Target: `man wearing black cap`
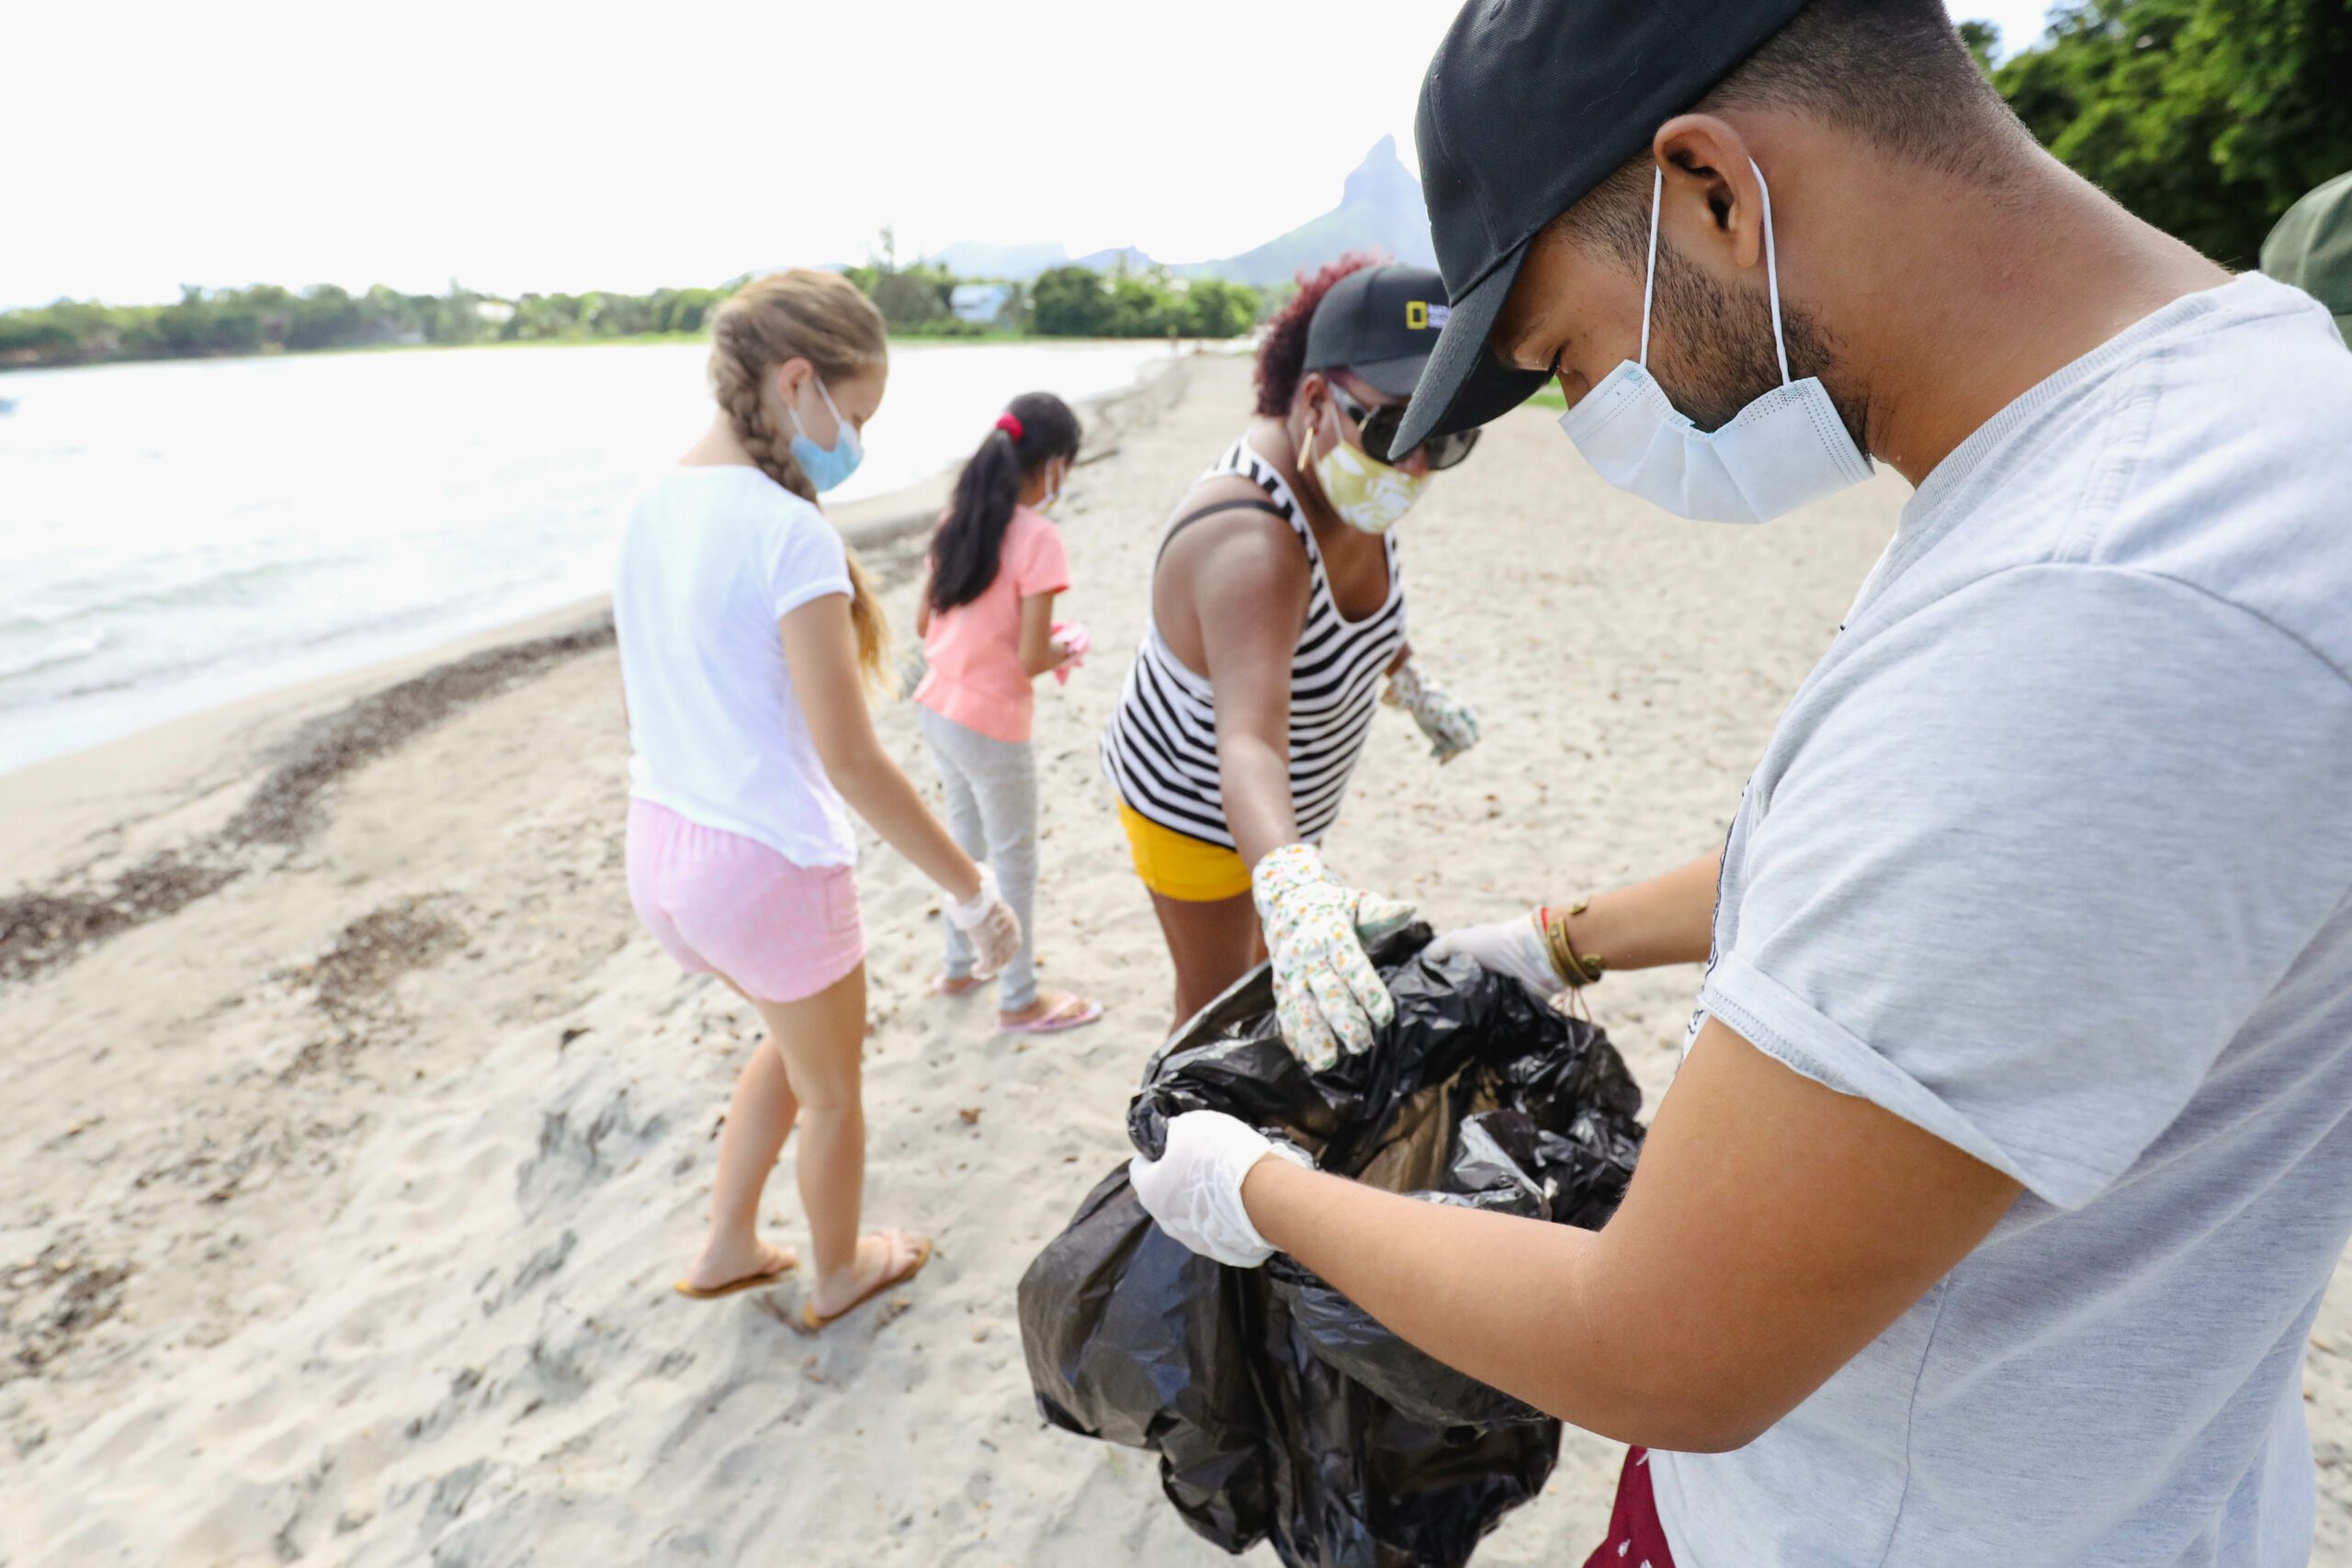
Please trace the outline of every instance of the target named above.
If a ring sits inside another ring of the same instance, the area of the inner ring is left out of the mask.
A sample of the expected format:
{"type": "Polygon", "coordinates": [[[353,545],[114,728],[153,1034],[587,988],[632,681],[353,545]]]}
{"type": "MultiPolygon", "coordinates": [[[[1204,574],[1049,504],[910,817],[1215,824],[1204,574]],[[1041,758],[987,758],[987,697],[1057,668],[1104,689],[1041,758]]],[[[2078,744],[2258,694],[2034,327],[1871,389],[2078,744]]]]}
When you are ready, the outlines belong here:
{"type": "Polygon", "coordinates": [[[1568,909],[1453,934],[1445,946],[1549,987],[1627,966],[1709,958],[1688,1047],[1621,1212],[1599,1235],[1398,1198],[1299,1168],[1231,1118],[1178,1117],[1163,1160],[1137,1163],[1136,1190],[1172,1235],[1235,1263],[1286,1249],[1423,1348],[1571,1421],[1634,1444],[1600,1563],[1651,1566],[2301,1565],[2313,1542],[2313,1471],[2299,1388],[2304,1340],[2352,1224],[2352,365],[2323,308],[2269,278],[2229,275],[2120,209],[2037,148],[1970,63],[1936,0],[1474,0],[1450,29],[1423,88],[1419,148],[1453,313],[1397,439],[1475,426],[1555,377],[1569,400],[1564,431],[1601,476],[1687,519],[1761,524],[1890,465],[1917,487],[1887,553],[1758,762],[1723,854],[1568,909]]]}

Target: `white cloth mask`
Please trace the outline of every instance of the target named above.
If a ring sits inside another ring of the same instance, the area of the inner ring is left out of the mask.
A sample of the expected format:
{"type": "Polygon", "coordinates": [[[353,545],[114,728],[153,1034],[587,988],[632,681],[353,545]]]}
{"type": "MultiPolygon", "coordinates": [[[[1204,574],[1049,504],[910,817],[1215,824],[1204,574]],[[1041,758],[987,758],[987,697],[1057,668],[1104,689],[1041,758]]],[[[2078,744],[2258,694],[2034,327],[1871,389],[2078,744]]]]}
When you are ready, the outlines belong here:
{"type": "Polygon", "coordinates": [[[1815,377],[1792,381],[1783,341],[1769,187],[1751,159],[1759,184],[1772,325],[1782,385],[1750,402],[1719,430],[1704,432],[1678,409],[1646,369],[1663,171],[1655,171],[1640,362],[1624,361],[1561,418],[1560,427],[1606,480],[1685,519],[1734,523],[1763,523],[1865,480],[1872,471],[1871,461],[1857,446],[1821,381],[1815,377]]]}

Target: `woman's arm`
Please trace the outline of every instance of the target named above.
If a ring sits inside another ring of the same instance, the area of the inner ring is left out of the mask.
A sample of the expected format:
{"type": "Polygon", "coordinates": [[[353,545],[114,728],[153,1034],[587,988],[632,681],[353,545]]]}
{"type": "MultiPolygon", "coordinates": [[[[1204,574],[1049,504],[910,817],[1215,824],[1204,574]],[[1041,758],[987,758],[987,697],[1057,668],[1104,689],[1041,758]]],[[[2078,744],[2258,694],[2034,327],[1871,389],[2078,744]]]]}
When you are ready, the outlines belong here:
{"type": "Polygon", "coordinates": [[[1052,642],[1053,609],[1056,594],[1050,592],[1028,595],[1022,599],[1018,657],[1023,672],[1033,679],[1050,672],[1065,661],[1065,656],[1052,642]]]}
{"type": "Polygon", "coordinates": [[[926,636],[933,617],[932,600],[932,586],[935,564],[927,558],[922,581],[918,595],[915,620],[915,629],[919,637],[926,636]]]}
{"type": "Polygon", "coordinates": [[[1291,664],[1306,612],[1310,583],[1306,557],[1285,525],[1233,527],[1187,558],[1207,675],[1214,688],[1221,791],[1227,828],[1244,862],[1253,866],[1269,852],[1300,840],[1287,765],[1291,664]]]}
{"type": "Polygon", "coordinates": [[[1714,903],[1723,856],[1718,850],[1646,881],[1592,897],[1584,911],[1567,917],[1569,936],[1578,955],[1603,959],[1611,970],[1637,969],[1706,960],[1711,947],[1714,903]]]}
{"type": "Polygon", "coordinates": [[[846,802],[893,848],[960,903],[972,901],[982,886],[978,870],[931,812],[876,734],[858,667],[847,597],[830,593],[792,611],[779,621],[780,636],[794,687],[826,773],[846,802]]]}
{"type": "Polygon", "coordinates": [[[1566,945],[1590,975],[1705,960],[1711,949],[1713,907],[1723,856],[1716,851],[1648,881],[1592,897],[1582,908],[1553,905],[1508,920],[1448,931],[1428,950],[1433,958],[1465,953],[1490,970],[1515,976],[1542,993],[1588,982],[1558,951],[1548,928],[1565,926],[1566,945]]]}

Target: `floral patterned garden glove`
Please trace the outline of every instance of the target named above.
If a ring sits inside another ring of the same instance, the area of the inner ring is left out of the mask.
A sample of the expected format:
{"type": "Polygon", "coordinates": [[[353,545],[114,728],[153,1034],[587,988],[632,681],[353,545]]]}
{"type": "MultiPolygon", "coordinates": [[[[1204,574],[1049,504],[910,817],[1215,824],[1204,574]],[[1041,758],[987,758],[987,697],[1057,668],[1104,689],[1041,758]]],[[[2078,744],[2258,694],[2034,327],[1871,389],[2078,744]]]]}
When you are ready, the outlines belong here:
{"type": "Polygon", "coordinates": [[[1394,672],[1383,700],[1406,710],[1432,744],[1432,754],[1442,765],[1478,743],[1480,732],[1476,712],[1432,680],[1422,675],[1417,663],[1409,660],[1394,672]]]}
{"type": "Polygon", "coordinates": [[[1371,1047],[1374,1030],[1394,1021],[1395,1004],[1363,945],[1402,928],[1414,915],[1414,905],[1344,886],[1330,875],[1315,846],[1294,842],[1266,854],[1252,871],[1252,891],[1269,946],[1280,1030],[1291,1052],[1314,1070],[1334,1064],[1340,1052],[1360,1053],[1371,1047]]]}

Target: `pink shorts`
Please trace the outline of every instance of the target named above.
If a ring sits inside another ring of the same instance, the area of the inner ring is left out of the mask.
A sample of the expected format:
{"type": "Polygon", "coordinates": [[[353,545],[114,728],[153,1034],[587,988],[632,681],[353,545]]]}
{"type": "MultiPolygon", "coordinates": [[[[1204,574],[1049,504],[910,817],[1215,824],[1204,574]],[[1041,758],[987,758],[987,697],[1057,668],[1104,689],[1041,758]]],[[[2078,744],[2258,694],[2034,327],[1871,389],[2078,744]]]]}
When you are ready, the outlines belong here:
{"type": "Polygon", "coordinates": [[[854,972],[865,953],[854,869],[848,866],[802,867],[756,840],[696,824],[653,802],[633,797],[627,826],[627,874],[631,901],[641,920],[668,953],[689,973],[718,974],[760,1001],[792,1002],[817,995],[854,972]]]}

